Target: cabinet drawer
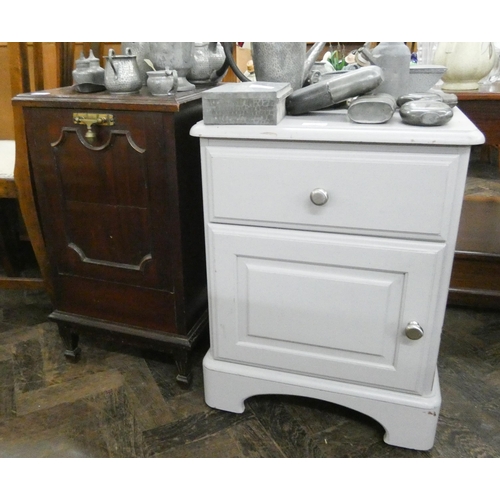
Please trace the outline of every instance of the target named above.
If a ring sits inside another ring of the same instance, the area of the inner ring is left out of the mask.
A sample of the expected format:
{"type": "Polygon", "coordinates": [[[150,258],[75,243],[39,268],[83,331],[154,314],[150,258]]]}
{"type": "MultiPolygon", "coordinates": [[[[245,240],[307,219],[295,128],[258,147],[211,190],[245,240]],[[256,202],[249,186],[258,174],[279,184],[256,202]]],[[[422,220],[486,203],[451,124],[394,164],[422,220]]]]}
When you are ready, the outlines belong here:
{"type": "Polygon", "coordinates": [[[420,153],[413,154],[362,149],[356,152],[338,149],[223,147],[209,145],[206,149],[205,164],[205,183],[208,217],[211,222],[229,223],[361,234],[369,234],[444,240],[448,230],[452,201],[456,187],[459,156],[454,154],[420,153]],[[322,205],[315,205],[309,195],[318,188],[328,195],[328,200],[322,205]]]}

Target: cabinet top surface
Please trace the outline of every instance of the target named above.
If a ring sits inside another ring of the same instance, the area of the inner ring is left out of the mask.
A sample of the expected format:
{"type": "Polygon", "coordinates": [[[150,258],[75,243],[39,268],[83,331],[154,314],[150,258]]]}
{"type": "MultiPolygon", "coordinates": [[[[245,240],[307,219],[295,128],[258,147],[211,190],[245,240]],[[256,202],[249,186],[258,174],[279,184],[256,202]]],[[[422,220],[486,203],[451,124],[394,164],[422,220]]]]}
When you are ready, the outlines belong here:
{"type": "Polygon", "coordinates": [[[299,116],[287,116],[277,125],[206,125],[202,122],[197,123],[191,130],[191,135],[204,138],[298,141],[364,143],[443,145],[457,145],[470,146],[484,143],[484,136],[476,127],[459,109],[455,107],[453,117],[447,124],[440,126],[415,126],[404,124],[397,111],[388,123],[371,125],[352,123],[347,116],[347,110],[329,110],[313,112],[299,116]]]}
{"type": "Polygon", "coordinates": [[[201,92],[207,88],[198,88],[192,91],[180,92],[172,96],[152,96],[145,86],[139,92],[131,94],[112,94],[107,91],[88,93],[77,92],[73,87],[63,87],[16,95],[13,99],[13,104],[31,107],[44,107],[85,108],[94,109],[98,107],[105,109],[123,109],[174,112],[178,111],[182,105],[195,100],[201,100],[201,92]]]}

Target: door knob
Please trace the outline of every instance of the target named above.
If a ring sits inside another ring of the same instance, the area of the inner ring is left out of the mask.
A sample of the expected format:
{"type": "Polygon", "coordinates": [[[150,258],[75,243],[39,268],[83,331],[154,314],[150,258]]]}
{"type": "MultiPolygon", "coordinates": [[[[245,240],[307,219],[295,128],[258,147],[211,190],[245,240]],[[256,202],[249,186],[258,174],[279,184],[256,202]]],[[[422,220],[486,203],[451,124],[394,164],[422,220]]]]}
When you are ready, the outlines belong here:
{"type": "Polygon", "coordinates": [[[310,198],[312,202],[313,203],[318,206],[320,206],[326,204],[329,198],[327,191],[326,190],[317,188],[319,189],[314,189],[310,194],[310,198]]]}
{"type": "Polygon", "coordinates": [[[413,321],[409,323],[408,324],[405,330],[405,333],[408,338],[412,340],[417,340],[423,337],[424,333],[424,331],[422,327],[418,324],[418,322],[413,321]]]}

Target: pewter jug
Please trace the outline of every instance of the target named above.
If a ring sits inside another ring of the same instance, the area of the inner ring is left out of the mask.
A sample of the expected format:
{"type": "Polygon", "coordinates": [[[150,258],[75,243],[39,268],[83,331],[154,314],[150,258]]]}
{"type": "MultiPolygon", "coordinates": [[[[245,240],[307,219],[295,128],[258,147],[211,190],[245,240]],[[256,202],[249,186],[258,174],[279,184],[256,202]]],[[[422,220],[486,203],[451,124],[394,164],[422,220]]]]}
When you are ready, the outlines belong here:
{"type": "Polygon", "coordinates": [[[142,86],[142,80],[135,54],[133,56],[130,48],[126,48],[126,54],[120,55],[116,55],[114,50],[110,48],[106,61],[104,77],[104,82],[106,87],[110,93],[134,93],[140,90],[142,86]]]}
{"type": "MultiPolygon", "coordinates": [[[[290,83],[293,90],[302,88],[311,68],[318,57],[326,42],[316,42],[308,52],[306,42],[251,42],[251,47],[256,79],[257,81],[278,82],[290,83]]],[[[232,42],[223,42],[224,50],[230,66],[241,81],[250,81],[239,69],[232,56],[232,42]]]]}
{"type": "MultiPolygon", "coordinates": [[[[408,93],[410,89],[410,70],[411,52],[404,42],[381,42],[371,51],[365,46],[360,49],[360,55],[365,56],[371,64],[378,66],[383,70],[384,78],[383,82],[379,85],[373,93],[386,93],[392,95],[395,99],[408,93]]],[[[357,60],[359,61],[359,55],[357,60]]]]}
{"type": "Polygon", "coordinates": [[[256,78],[257,81],[280,82],[287,82],[291,84],[293,90],[301,88],[303,83],[303,70],[306,58],[306,46],[305,42],[282,42],[278,43],[268,42],[252,42],[251,48],[256,78]]]}

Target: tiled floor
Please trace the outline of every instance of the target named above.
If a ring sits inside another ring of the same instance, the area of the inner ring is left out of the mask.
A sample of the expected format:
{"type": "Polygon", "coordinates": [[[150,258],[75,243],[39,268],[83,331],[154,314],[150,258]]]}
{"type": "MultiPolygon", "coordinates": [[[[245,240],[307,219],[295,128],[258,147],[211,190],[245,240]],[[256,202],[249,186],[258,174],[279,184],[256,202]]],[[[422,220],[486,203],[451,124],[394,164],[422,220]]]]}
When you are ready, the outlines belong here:
{"type": "Polygon", "coordinates": [[[175,382],[176,369],[173,362],[156,354],[103,343],[88,337],[81,338],[82,358],[78,364],[66,362],[55,325],[45,320],[52,307],[43,292],[20,292],[0,290],[0,457],[500,457],[500,312],[448,307],[446,315],[439,360],[439,369],[443,403],[434,447],[431,451],[421,452],[388,446],[383,441],[383,429],[378,423],[358,413],[329,403],[296,397],[262,396],[249,399],[244,414],[232,414],[211,409],[204,402],[201,362],[208,345],[203,342],[196,351],[193,386],[183,391],[175,382]]]}
{"type": "Polygon", "coordinates": [[[154,354],[100,343],[87,337],[81,339],[83,354],[79,364],[68,363],[62,353],[62,346],[54,324],[44,321],[51,307],[43,294],[1,291],[0,296],[2,307],[0,346],[0,457],[500,457],[500,313],[451,308],[447,312],[439,362],[443,404],[434,448],[426,453],[384,445],[382,427],[369,418],[347,409],[328,403],[295,397],[259,396],[247,401],[247,409],[241,416],[211,409],[204,404],[201,359],[208,345],[201,345],[197,351],[193,387],[187,391],[180,389],[175,382],[176,369],[173,363],[154,354]]]}
{"type": "Polygon", "coordinates": [[[473,147],[471,154],[471,161],[469,165],[467,182],[465,194],[474,196],[478,195],[486,197],[500,197],[500,167],[499,150],[492,148],[488,151],[479,147],[473,147]]]}

